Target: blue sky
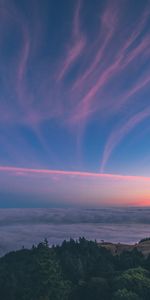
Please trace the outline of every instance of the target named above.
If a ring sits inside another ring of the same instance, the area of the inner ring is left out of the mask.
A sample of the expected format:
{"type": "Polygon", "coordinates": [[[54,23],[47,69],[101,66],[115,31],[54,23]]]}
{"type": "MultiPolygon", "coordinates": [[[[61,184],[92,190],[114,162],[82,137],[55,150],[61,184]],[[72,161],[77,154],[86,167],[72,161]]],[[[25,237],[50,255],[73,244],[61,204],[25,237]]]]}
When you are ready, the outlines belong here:
{"type": "Polygon", "coordinates": [[[0,60],[1,64],[0,73],[0,173],[0,193],[1,197],[0,206],[4,207],[21,206],[46,206],[119,204],[120,205],[128,204],[149,205],[150,197],[149,183],[150,179],[150,157],[149,153],[150,145],[150,93],[149,89],[150,73],[150,0],[144,0],[100,0],[56,0],[46,1],[25,0],[17,1],[0,1],[0,60]],[[127,189],[126,197],[121,194],[127,189]],[[111,178],[106,175],[112,174],[111,178]]]}

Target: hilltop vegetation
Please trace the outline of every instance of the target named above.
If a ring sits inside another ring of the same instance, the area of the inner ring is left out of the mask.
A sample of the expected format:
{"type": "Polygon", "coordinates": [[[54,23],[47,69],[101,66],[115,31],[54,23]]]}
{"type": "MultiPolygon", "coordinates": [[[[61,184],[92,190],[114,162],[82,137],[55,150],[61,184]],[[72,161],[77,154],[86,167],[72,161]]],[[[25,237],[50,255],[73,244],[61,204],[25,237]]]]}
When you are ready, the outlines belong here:
{"type": "Polygon", "coordinates": [[[23,249],[19,251],[9,253],[0,259],[0,298],[4,300],[94,300],[150,300],[150,256],[145,257],[136,248],[131,251],[125,251],[118,255],[114,255],[107,249],[97,244],[97,242],[88,241],[81,237],[78,241],[71,240],[68,242],[64,241],[61,246],[54,246],[50,249],[46,240],[37,246],[33,246],[31,250],[23,249]]]}
{"type": "Polygon", "coordinates": [[[148,237],[141,239],[139,242],[139,244],[145,242],[150,241],[150,237],[148,237]]]}

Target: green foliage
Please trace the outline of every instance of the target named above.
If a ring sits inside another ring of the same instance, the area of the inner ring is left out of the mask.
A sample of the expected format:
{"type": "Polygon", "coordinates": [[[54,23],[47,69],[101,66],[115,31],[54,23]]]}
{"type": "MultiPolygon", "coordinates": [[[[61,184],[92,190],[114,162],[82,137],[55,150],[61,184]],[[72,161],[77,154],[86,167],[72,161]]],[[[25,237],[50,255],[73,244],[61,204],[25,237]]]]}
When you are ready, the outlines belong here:
{"type": "Polygon", "coordinates": [[[7,300],[150,300],[150,256],[145,258],[141,253],[136,250],[123,252],[120,256],[113,256],[110,251],[94,242],[88,241],[84,238],[81,238],[77,241],[72,240],[63,242],[61,246],[54,246],[50,248],[46,239],[37,246],[33,246],[31,250],[23,249],[19,251],[9,253],[0,259],[0,299],[7,300]]]}
{"type": "Polygon", "coordinates": [[[121,253],[118,259],[118,263],[120,268],[120,270],[125,270],[131,268],[135,268],[142,265],[143,261],[143,257],[142,253],[135,248],[131,251],[125,251],[121,253]]]}
{"type": "Polygon", "coordinates": [[[55,247],[56,254],[61,265],[64,273],[68,279],[69,278],[72,282],[77,283],[81,280],[86,280],[92,277],[98,277],[102,275],[107,272],[108,273],[112,273],[114,269],[114,258],[110,252],[103,247],[99,247],[96,242],[88,241],[84,238],[80,238],[79,241],[70,240],[70,242],[64,242],[61,247],[59,246],[55,247]]]}
{"type": "Polygon", "coordinates": [[[114,295],[113,300],[140,300],[139,296],[135,293],[131,291],[129,291],[125,288],[123,289],[119,289],[114,295]]]}
{"type": "Polygon", "coordinates": [[[131,292],[136,293],[145,300],[148,299],[146,300],[150,299],[150,275],[148,271],[140,267],[139,267],[135,269],[130,269],[122,273],[120,276],[115,279],[115,283],[116,289],[118,288],[123,290],[125,288],[131,292]]]}
{"type": "Polygon", "coordinates": [[[60,267],[58,262],[55,257],[55,253],[44,243],[40,243],[37,248],[33,248],[32,250],[22,250],[17,252],[11,253],[2,258],[0,262],[0,292],[2,299],[9,300],[45,300],[54,299],[58,300],[67,299],[70,288],[69,282],[63,280],[60,267]]]}
{"type": "Polygon", "coordinates": [[[75,298],[80,300],[84,299],[92,299],[97,300],[101,299],[105,300],[110,299],[111,294],[110,292],[110,288],[107,279],[99,277],[93,277],[86,282],[80,282],[79,285],[78,292],[78,297],[75,298]]]}

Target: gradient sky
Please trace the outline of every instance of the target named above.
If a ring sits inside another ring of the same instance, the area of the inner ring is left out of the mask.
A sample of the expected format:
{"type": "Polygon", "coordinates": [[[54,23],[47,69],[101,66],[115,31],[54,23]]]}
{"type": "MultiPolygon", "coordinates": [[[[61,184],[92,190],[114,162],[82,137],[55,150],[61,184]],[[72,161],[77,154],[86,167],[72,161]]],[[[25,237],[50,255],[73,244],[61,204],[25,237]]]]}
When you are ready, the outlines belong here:
{"type": "Polygon", "coordinates": [[[88,205],[150,205],[150,52],[150,0],[144,0],[4,0],[0,0],[0,153],[0,207],[60,206],[88,205]]]}

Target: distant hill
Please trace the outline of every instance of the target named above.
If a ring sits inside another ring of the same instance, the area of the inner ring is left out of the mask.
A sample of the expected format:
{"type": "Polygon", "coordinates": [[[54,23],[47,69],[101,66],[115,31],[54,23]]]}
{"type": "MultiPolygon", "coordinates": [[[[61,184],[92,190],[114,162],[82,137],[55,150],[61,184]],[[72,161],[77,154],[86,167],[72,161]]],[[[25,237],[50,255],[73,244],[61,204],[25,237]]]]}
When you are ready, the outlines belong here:
{"type": "Polygon", "coordinates": [[[133,251],[131,250],[136,249],[141,252],[144,256],[148,256],[150,253],[150,239],[144,239],[140,241],[140,242],[133,245],[128,244],[116,243],[102,242],[98,244],[103,247],[104,247],[109,250],[110,250],[113,255],[119,255],[124,251],[133,251]]]}

